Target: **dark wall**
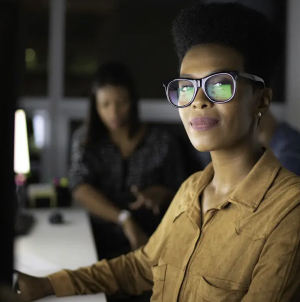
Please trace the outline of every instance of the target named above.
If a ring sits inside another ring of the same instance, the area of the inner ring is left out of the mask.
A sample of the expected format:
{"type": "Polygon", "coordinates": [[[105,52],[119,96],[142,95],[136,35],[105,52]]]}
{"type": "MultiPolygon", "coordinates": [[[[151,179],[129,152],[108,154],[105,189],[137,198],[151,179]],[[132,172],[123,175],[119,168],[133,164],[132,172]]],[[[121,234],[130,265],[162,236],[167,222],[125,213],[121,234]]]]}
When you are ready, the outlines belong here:
{"type": "Polygon", "coordinates": [[[1,142],[2,150],[0,160],[0,164],[2,173],[2,177],[0,193],[0,236],[1,255],[0,266],[0,283],[5,283],[11,286],[12,277],[13,255],[13,206],[15,199],[13,164],[14,115],[16,100],[18,92],[19,80],[18,76],[19,72],[18,66],[19,60],[19,49],[18,45],[19,37],[19,16],[19,6],[18,2],[13,0],[7,1],[2,0],[0,4],[0,69],[2,74],[1,87],[1,102],[2,106],[1,111],[1,142]]]}
{"type": "Polygon", "coordinates": [[[74,1],[67,7],[66,30],[66,96],[87,96],[93,73],[88,76],[84,77],[77,74],[72,76],[70,66],[75,64],[79,57],[95,61],[101,64],[109,60],[120,60],[127,64],[131,69],[135,77],[141,98],[165,98],[163,82],[178,75],[178,60],[174,48],[171,33],[172,21],[181,9],[197,1],[190,0],[180,1],[153,1],[119,0],[109,9],[89,12],[76,9],[74,1]]]}

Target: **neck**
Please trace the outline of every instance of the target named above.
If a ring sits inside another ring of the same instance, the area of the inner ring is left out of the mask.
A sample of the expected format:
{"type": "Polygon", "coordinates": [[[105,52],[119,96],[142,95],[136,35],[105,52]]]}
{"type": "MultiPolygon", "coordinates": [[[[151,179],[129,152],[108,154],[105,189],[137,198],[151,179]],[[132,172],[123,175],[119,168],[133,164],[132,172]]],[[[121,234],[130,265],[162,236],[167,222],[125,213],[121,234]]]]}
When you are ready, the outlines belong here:
{"type": "Polygon", "coordinates": [[[232,147],[226,150],[211,151],[212,162],[214,169],[214,176],[211,184],[216,194],[230,194],[237,186],[249,173],[260,158],[263,153],[258,143],[254,143],[252,139],[250,142],[245,139],[244,143],[238,146],[232,147]]]}
{"type": "Polygon", "coordinates": [[[129,126],[125,126],[115,130],[111,130],[110,129],[109,134],[113,142],[117,144],[121,143],[125,141],[129,140],[129,126]]]}
{"type": "Polygon", "coordinates": [[[262,119],[260,127],[262,130],[260,134],[261,140],[263,144],[267,147],[269,147],[271,143],[272,138],[278,125],[278,124],[275,118],[272,114],[268,112],[262,119]]]}

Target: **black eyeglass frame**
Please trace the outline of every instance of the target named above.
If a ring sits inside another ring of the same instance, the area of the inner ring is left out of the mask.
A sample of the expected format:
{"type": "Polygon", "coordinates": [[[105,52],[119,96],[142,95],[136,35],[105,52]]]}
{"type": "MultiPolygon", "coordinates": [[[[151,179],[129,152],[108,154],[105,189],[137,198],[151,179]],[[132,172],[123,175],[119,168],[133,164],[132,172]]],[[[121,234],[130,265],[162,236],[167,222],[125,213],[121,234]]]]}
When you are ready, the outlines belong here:
{"type": "Polygon", "coordinates": [[[263,79],[257,76],[247,73],[235,71],[231,71],[229,72],[219,72],[209,75],[209,76],[198,79],[184,78],[177,78],[167,82],[162,85],[166,88],[165,89],[167,98],[171,105],[177,108],[184,108],[190,106],[193,102],[194,101],[197,94],[199,88],[202,88],[206,96],[211,102],[221,104],[226,103],[230,101],[234,98],[236,91],[236,82],[238,78],[239,77],[243,77],[249,79],[253,81],[262,83],[265,88],[265,84],[263,79]],[[213,77],[217,75],[229,75],[233,80],[234,86],[234,90],[232,96],[228,100],[224,101],[215,101],[209,97],[208,93],[206,92],[205,85],[206,81],[213,77]],[[185,81],[189,81],[193,84],[194,88],[194,92],[193,96],[191,100],[188,104],[182,106],[178,106],[173,103],[172,102],[169,98],[169,87],[171,83],[175,81],[180,81],[178,80],[185,81]]]}

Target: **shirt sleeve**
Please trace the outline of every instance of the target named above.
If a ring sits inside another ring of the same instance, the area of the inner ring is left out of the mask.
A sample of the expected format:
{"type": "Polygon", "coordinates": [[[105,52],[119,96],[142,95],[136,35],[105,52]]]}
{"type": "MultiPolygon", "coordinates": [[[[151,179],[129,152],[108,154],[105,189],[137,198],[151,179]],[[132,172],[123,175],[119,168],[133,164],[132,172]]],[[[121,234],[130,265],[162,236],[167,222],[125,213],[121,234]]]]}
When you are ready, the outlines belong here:
{"type": "Polygon", "coordinates": [[[299,244],[300,238],[300,206],[298,205],[282,220],[271,234],[268,239],[253,273],[253,278],[248,292],[241,302],[293,302],[300,301],[300,248],[299,244]]]}
{"type": "Polygon", "coordinates": [[[92,155],[85,151],[85,149],[81,142],[82,141],[81,137],[79,133],[75,133],[72,138],[71,151],[71,164],[69,172],[69,189],[74,190],[78,185],[86,183],[93,184],[95,178],[95,174],[93,160],[92,155]]]}
{"type": "Polygon", "coordinates": [[[68,270],[63,270],[48,276],[53,286],[55,293],[58,297],[63,296],[83,294],[89,294],[103,292],[109,296],[138,295],[145,291],[152,289],[153,283],[153,279],[151,267],[158,264],[158,260],[165,246],[172,228],[173,221],[178,211],[179,204],[183,197],[184,191],[186,193],[185,184],[183,184],[175,197],[161,223],[146,245],[138,250],[111,260],[103,260],[91,266],[80,268],[74,271],[68,270]]]}

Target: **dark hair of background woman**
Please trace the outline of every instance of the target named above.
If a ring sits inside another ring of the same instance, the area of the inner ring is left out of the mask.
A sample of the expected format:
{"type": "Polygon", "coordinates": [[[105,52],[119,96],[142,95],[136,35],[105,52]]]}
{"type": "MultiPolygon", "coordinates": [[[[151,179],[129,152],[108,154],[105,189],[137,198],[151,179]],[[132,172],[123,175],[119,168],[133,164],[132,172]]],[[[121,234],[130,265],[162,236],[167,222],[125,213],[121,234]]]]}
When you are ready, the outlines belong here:
{"type": "Polygon", "coordinates": [[[89,111],[87,121],[87,130],[85,142],[86,146],[88,146],[94,142],[100,139],[108,136],[108,130],[104,124],[101,120],[98,114],[96,106],[96,96],[97,90],[104,86],[109,85],[116,86],[120,86],[128,89],[129,94],[131,103],[130,108],[129,125],[130,123],[129,133],[129,137],[133,137],[137,132],[139,128],[140,123],[138,113],[138,97],[133,77],[131,73],[125,65],[119,62],[108,62],[101,66],[98,70],[96,74],[93,82],[91,91],[90,100],[89,111]]]}

